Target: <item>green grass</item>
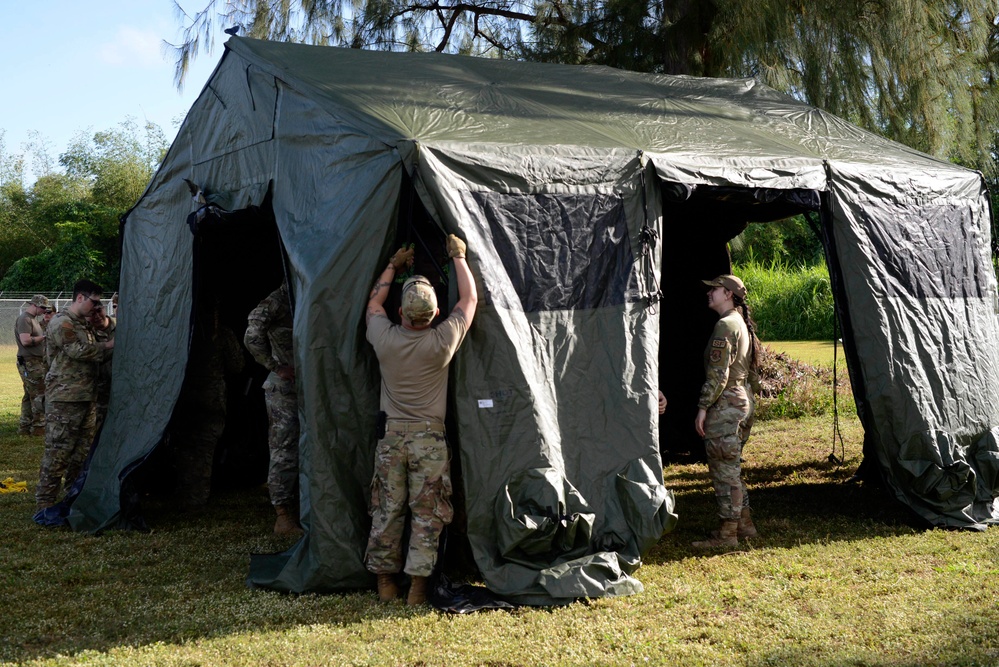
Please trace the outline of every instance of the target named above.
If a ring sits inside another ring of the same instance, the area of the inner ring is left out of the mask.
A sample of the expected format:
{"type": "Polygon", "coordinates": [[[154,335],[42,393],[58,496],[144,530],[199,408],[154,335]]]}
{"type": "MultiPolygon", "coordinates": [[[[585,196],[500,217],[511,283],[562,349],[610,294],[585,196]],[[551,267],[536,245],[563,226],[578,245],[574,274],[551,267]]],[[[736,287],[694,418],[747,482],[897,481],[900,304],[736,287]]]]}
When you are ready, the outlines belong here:
{"type": "MultiPolygon", "coordinates": [[[[767,341],[764,343],[775,351],[785,353],[797,360],[813,366],[830,369],[833,367],[834,342],[830,341],[767,341]]],[[[846,358],[842,342],[836,346],[836,359],[838,371],[847,374],[846,358]]]]}
{"type": "MultiPolygon", "coordinates": [[[[631,597],[592,600],[554,609],[524,609],[459,616],[378,603],[373,590],[333,595],[285,595],[245,588],[249,553],[277,550],[282,544],[268,534],[273,519],[263,488],[220,496],[206,514],[193,518],[160,510],[150,518],[151,534],[112,532],[97,537],[35,526],[31,520],[32,494],[0,494],[0,589],[4,606],[0,619],[0,662],[47,665],[707,665],[996,665],[999,659],[999,532],[922,531],[882,490],[846,483],[859,462],[862,432],[855,418],[843,419],[847,465],[830,464],[832,421],[824,417],[758,423],[747,448],[745,472],[761,536],[733,551],[695,552],[688,544],[715,526],[714,503],[704,465],[674,465],[666,468],[666,484],[675,492],[680,522],[650,553],[637,574],[646,592],[631,597]]],[[[42,439],[16,435],[16,411],[9,408],[20,395],[20,385],[9,382],[14,360],[0,350],[0,475],[26,479],[34,487],[42,439]]]]}

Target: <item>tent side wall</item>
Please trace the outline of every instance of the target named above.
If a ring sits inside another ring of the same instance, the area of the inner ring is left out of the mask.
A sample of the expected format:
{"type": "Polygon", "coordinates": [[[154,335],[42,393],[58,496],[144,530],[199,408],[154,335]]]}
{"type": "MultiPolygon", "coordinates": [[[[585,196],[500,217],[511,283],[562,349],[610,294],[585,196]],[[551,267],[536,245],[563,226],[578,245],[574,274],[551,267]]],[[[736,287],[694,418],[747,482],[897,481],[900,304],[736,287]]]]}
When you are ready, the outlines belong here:
{"type": "Polygon", "coordinates": [[[447,229],[467,238],[471,266],[479,284],[480,301],[473,328],[455,358],[454,394],[468,513],[468,535],[479,570],[491,591],[525,604],[543,604],[584,596],[620,595],[642,590],[631,576],[646,551],[674,524],[673,499],[663,486],[655,407],[658,371],[658,316],[644,297],[659,283],[658,253],[642,245],[641,234],[646,221],[656,231],[662,226],[657,183],[633,150],[602,153],[562,151],[543,154],[531,148],[486,153],[421,147],[418,174],[425,198],[447,229]]]}
{"type": "Polygon", "coordinates": [[[999,493],[999,450],[995,439],[999,422],[999,347],[981,342],[999,340],[997,286],[990,262],[988,196],[978,175],[970,171],[941,169],[938,173],[837,164],[830,166],[833,229],[867,399],[865,425],[887,479],[898,498],[932,524],[953,527],[979,526],[999,522],[999,511],[994,500],[999,493]]]}
{"type": "Polygon", "coordinates": [[[305,537],[285,553],[252,557],[249,585],[291,592],[328,592],[372,586],[374,579],[363,563],[370,521],[367,510],[373,466],[380,379],[374,353],[365,337],[365,310],[371,285],[390,254],[402,180],[402,158],[395,148],[364,135],[295,90],[281,84],[280,119],[277,129],[274,211],[291,266],[296,304],[294,323],[300,410],[300,476],[303,524],[308,528],[305,537]]]}
{"type": "Polygon", "coordinates": [[[70,510],[68,521],[75,530],[93,532],[125,524],[121,515],[121,485],[123,473],[142,461],[162,438],[180,391],[187,361],[191,315],[193,235],[185,220],[194,207],[184,177],[211,191],[226,193],[217,203],[229,209],[262,201],[275,157],[272,138],[275,118],[276,89],[272,78],[251,75],[252,90],[247,83],[246,63],[233,56],[224,59],[188,115],[164,161],[142,199],[129,214],[124,229],[120,298],[124,315],[117,324],[114,374],[108,419],[102,431],[84,488],[70,510]]]}

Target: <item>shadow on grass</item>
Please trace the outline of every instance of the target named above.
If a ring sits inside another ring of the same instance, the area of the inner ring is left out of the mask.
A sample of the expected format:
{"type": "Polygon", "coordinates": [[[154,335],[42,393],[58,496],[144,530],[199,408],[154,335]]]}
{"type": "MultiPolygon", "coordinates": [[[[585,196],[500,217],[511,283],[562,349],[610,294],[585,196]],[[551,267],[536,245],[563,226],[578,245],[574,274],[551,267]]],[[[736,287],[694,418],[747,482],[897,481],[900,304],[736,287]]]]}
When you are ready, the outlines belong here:
{"type": "MultiPolygon", "coordinates": [[[[8,546],[0,551],[0,572],[8,610],[18,610],[7,617],[0,644],[0,660],[21,661],[161,643],[171,646],[193,641],[245,634],[279,634],[297,627],[324,624],[350,625],[385,622],[391,624],[426,614],[427,610],[377,602],[374,590],[328,595],[291,595],[245,588],[250,553],[276,552],[290,545],[270,535],[274,516],[263,488],[221,494],[203,515],[183,515],[163,503],[149,503],[146,514],[153,531],[147,534],[111,531],[99,537],[41,528],[31,522],[32,497],[0,498],[0,519],[5,527],[8,546]]],[[[789,548],[805,544],[912,533],[911,515],[880,488],[841,483],[853,468],[835,468],[823,461],[767,467],[747,466],[746,471],[760,536],[739,549],[789,548]]],[[[675,489],[680,520],[674,532],[665,536],[644,561],[663,564],[706,554],[688,546],[716,526],[715,505],[705,465],[686,465],[667,470],[667,485],[675,489]]]]}
{"type": "Polygon", "coordinates": [[[407,608],[404,603],[379,604],[374,591],[354,591],[331,595],[299,595],[249,589],[246,585],[250,554],[279,552],[295,542],[272,536],[274,515],[264,489],[223,494],[203,513],[192,515],[173,511],[161,503],[150,503],[147,514],[151,532],[108,531],[99,536],[75,533],[66,528],[41,528],[31,521],[32,498],[0,497],[0,519],[5,527],[7,545],[0,552],[0,574],[7,610],[0,635],[0,663],[77,655],[85,651],[108,651],[121,647],[141,647],[161,643],[169,645],[248,633],[280,633],[297,627],[328,623],[349,624],[414,617],[428,613],[426,608],[407,608]]]}
{"type": "MultiPolygon", "coordinates": [[[[838,466],[825,461],[811,461],[794,464],[766,466],[745,466],[743,475],[747,484],[754,521],[760,534],[757,538],[740,541],[740,549],[789,548],[809,543],[826,543],[832,541],[852,541],[911,534],[931,527],[895,498],[886,486],[849,481],[856,466],[838,466]]],[[[674,491],[679,520],[674,530],[662,538],[645,559],[645,563],[661,563],[697,555],[715,556],[723,550],[699,550],[690,546],[690,542],[702,539],[719,525],[717,506],[706,465],[666,468],[666,486],[674,491]]]]}

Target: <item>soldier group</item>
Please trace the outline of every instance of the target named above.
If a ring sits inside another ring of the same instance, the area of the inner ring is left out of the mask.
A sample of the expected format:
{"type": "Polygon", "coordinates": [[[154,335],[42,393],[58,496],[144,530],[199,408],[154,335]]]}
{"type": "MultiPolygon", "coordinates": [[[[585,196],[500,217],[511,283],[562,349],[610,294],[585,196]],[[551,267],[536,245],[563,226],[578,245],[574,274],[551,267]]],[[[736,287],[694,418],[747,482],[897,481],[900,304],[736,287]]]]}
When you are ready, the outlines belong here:
{"type": "MultiPolygon", "coordinates": [[[[115,321],[107,316],[102,299],[102,287],[88,280],[80,280],[74,286],[72,302],[52,317],[44,332],[22,335],[26,324],[18,318],[19,367],[22,363],[21,350],[35,350],[32,362],[24,355],[25,392],[37,391],[43,408],[45,445],[36,492],[36,509],[41,511],[55,504],[61,488],[68,490],[80,473],[99,423],[104,420],[110,388],[111,358],[114,345],[115,321]],[[41,382],[36,381],[39,366],[47,369],[41,382]],[[27,370],[31,364],[35,376],[29,382],[27,370]]],[[[24,313],[36,318],[40,309],[49,310],[48,299],[38,294],[24,313]]],[[[36,434],[41,426],[34,410],[36,399],[32,399],[32,429],[36,434]]]]}
{"type": "MultiPolygon", "coordinates": [[[[448,449],[444,430],[448,368],[472,321],[478,304],[475,283],[465,257],[465,242],[450,234],[446,246],[454,264],[459,298],[448,317],[437,326],[430,326],[439,313],[434,287],[425,277],[413,276],[403,284],[399,325],[390,322],[383,306],[396,273],[413,264],[414,250],[399,248],[372,288],[366,311],[367,338],[375,350],[381,370],[381,417],[369,506],[372,524],[365,556],[366,567],[377,576],[379,598],[385,602],[400,597],[398,575],[403,571],[411,577],[407,604],[422,604],[426,600],[428,578],[435,567],[440,533],[453,517],[448,449]],[[405,542],[407,512],[410,516],[408,546],[405,542]]],[[[54,505],[62,481],[69,487],[79,472],[107,405],[115,322],[104,311],[100,286],[84,279],[74,286],[73,302],[51,320],[45,332],[41,321],[51,309],[45,296],[35,296],[17,321],[18,365],[25,386],[21,431],[45,432],[45,448],[36,495],[38,510],[54,505]]],[[[705,378],[694,428],[704,439],[722,527],[708,539],[692,543],[697,548],[736,546],[739,538],[756,536],[746,488],[741,478],[741,454],[750,430],[754,407],[753,394],[758,390],[757,359],[758,343],[746,303],[746,287],[735,275],[722,275],[708,282],[708,306],[720,316],[705,352],[705,378]]],[[[264,386],[269,425],[269,495],[277,516],[274,532],[280,535],[300,535],[298,496],[298,419],[291,298],[286,283],[267,296],[249,315],[244,342],[254,359],[270,371],[264,386]]],[[[192,357],[171,429],[173,436],[195,444],[188,447],[204,465],[191,466],[187,488],[192,505],[202,505],[207,501],[214,448],[224,424],[225,388],[219,381],[230,364],[243,363],[233,332],[220,325],[216,306],[203,345],[192,345],[192,357]]],[[[659,413],[664,411],[667,399],[659,392],[659,413]]]]}

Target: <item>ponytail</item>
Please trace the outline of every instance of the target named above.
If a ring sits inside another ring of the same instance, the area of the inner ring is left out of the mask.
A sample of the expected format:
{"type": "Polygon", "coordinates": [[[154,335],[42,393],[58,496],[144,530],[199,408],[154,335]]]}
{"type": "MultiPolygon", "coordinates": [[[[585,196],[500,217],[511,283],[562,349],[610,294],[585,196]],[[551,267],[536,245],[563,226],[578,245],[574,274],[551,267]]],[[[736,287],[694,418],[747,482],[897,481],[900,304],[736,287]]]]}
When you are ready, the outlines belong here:
{"type": "Polygon", "coordinates": [[[759,339],[756,333],[756,324],[753,320],[747,303],[744,298],[738,296],[733,293],[733,303],[739,311],[747,327],[750,337],[750,369],[758,373],[760,368],[761,346],[759,339]]]}

